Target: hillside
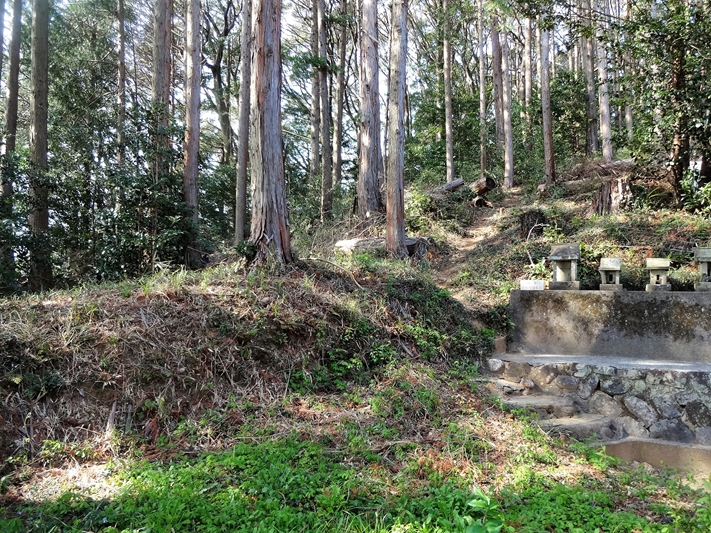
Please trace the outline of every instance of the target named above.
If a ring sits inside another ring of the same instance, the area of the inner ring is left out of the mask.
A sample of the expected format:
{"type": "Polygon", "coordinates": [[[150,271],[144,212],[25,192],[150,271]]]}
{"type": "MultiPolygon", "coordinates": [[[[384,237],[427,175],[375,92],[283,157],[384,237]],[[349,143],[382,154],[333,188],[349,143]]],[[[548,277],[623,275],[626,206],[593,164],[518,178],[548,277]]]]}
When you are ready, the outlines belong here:
{"type": "Polygon", "coordinates": [[[593,216],[589,205],[601,171],[587,169],[569,179],[593,184],[573,192],[558,187],[542,198],[527,189],[491,194],[492,208],[474,208],[467,189],[439,198],[412,191],[407,209],[410,231],[431,236],[434,244],[423,261],[406,263],[365,255],[342,259],[331,256],[333,227],[311,236],[311,251],[286,271],[245,271],[237,257],[223,257],[201,272],[164,272],[138,280],[0,300],[0,388],[1,530],[6,531],[500,531],[539,533],[543,531],[707,531],[711,524],[707,493],[687,489],[679,478],[637,465],[621,465],[600,450],[541,432],[526,412],[509,412],[489,392],[479,366],[491,352],[495,336],[508,334],[507,297],[519,278],[549,276],[543,260],[553,242],[582,242],[581,281],[586,289],[596,285],[599,257],[620,254],[626,266],[624,283],[634,290],[645,282],[644,257],[672,256],[674,289],[689,289],[695,273],[690,264],[692,246],[710,243],[711,223],[701,217],[652,203],[655,194],[636,194],[637,204],[617,215],[593,216]]]}

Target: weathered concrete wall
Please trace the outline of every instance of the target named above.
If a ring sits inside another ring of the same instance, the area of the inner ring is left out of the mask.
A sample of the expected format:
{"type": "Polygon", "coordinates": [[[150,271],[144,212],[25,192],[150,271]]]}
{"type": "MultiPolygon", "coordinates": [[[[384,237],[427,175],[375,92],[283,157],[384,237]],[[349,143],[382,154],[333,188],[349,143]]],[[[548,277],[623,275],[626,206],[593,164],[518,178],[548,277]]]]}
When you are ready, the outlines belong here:
{"type": "Polygon", "coordinates": [[[534,291],[511,291],[510,312],[514,327],[511,351],[533,354],[593,355],[694,362],[711,363],[711,293],[682,292],[534,291]]]}

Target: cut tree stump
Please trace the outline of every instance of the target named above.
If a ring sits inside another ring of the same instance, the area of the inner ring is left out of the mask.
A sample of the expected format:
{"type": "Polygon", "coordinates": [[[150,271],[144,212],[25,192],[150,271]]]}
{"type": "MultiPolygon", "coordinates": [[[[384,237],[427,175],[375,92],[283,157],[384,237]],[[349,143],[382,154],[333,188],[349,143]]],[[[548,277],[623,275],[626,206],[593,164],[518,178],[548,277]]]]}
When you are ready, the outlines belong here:
{"type": "Polygon", "coordinates": [[[487,176],[487,177],[479,179],[479,180],[469,185],[470,189],[479,196],[483,196],[488,192],[496,187],[496,183],[493,178],[487,176]]]}
{"type": "MultiPolygon", "coordinates": [[[[386,239],[382,238],[357,238],[355,239],[343,240],[336,242],[335,247],[336,252],[348,255],[365,253],[379,257],[385,257],[387,254],[387,246],[386,239]]],[[[426,238],[414,237],[405,239],[406,248],[410,257],[414,257],[420,259],[424,256],[430,246],[430,239],[426,238]]]]}
{"type": "Polygon", "coordinates": [[[596,196],[593,200],[592,207],[596,214],[601,215],[617,212],[625,207],[632,201],[632,193],[629,182],[629,178],[625,177],[611,180],[603,182],[599,188],[596,196]]]}
{"type": "Polygon", "coordinates": [[[485,197],[481,196],[476,196],[472,202],[475,207],[486,207],[493,208],[493,206],[485,197]]]}

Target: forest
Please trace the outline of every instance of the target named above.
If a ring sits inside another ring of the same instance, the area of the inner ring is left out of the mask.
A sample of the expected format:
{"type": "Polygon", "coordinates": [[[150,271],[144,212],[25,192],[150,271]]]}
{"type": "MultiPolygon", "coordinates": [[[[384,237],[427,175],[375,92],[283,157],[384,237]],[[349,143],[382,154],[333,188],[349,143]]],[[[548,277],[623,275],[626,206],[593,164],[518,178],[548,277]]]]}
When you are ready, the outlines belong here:
{"type": "Polygon", "coordinates": [[[483,2],[455,0],[409,2],[281,2],[149,2],[90,0],[71,2],[0,3],[4,123],[3,127],[0,290],[6,293],[71,286],[91,280],[119,280],[164,268],[205,266],[212,254],[236,250],[248,259],[272,256],[282,263],[294,259],[290,235],[305,235],[316,226],[344,219],[367,228],[384,222],[390,252],[402,256],[406,230],[413,231],[404,215],[403,187],[426,188],[461,178],[468,182],[489,176],[504,188],[555,184],[557,173],[586,158],[633,159],[637,165],[651,165],[650,177],[669,182],[675,204],[707,212],[711,204],[709,159],[711,151],[711,14],[704,0],[483,2]]]}

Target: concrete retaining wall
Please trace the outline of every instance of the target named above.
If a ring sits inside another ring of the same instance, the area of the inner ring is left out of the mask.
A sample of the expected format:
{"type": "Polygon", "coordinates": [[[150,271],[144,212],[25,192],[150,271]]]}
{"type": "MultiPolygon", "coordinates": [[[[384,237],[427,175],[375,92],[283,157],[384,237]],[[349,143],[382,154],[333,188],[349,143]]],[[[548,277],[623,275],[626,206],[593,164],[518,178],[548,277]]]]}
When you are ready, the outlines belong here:
{"type": "Polygon", "coordinates": [[[694,292],[578,291],[517,291],[510,293],[510,313],[514,326],[511,351],[532,354],[593,355],[707,363],[711,363],[711,292],[698,293],[694,292]]]}

